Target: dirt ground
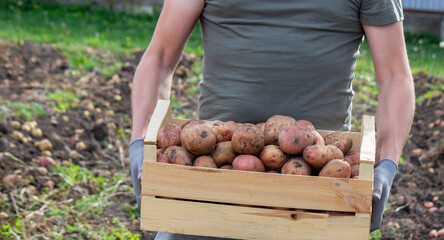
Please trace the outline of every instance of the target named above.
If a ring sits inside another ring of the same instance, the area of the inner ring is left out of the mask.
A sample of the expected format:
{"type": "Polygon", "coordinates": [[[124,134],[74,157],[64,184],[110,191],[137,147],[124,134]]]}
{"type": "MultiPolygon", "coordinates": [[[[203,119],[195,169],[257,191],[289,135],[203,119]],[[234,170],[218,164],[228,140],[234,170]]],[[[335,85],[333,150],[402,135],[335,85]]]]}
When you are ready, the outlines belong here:
{"type": "MultiPolygon", "coordinates": [[[[113,177],[120,173],[127,173],[129,164],[127,147],[131,123],[130,116],[130,93],[132,76],[142,53],[135,53],[115,75],[106,79],[94,70],[83,74],[80,78],[70,76],[67,62],[60,52],[49,46],[27,43],[21,46],[0,43],[0,95],[1,109],[5,110],[9,103],[14,102],[37,104],[47,112],[43,115],[37,117],[37,127],[42,130],[42,137],[35,137],[32,133],[14,126],[16,120],[23,126],[25,121],[16,117],[16,113],[7,110],[0,123],[0,200],[3,199],[0,212],[0,224],[13,224],[16,219],[15,214],[29,214],[25,208],[42,192],[49,191],[53,200],[60,202],[81,199],[83,194],[93,194],[99,191],[96,185],[90,184],[76,186],[67,191],[62,189],[63,179],[48,166],[66,165],[70,163],[88,168],[95,176],[106,176],[113,177]],[[76,94],[76,98],[68,101],[64,111],[56,110],[58,105],[47,93],[54,93],[58,89],[68,90],[76,94]],[[47,152],[41,151],[35,143],[47,138],[52,145],[47,152]],[[43,160],[49,156],[53,161],[49,165],[43,160]],[[17,136],[15,130],[23,134],[17,136]]],[[[433,97],[424,99],[417,107],[417,111],[411,133],[404,150],[403,161],[395,178],[389,201],[389,208],[385,215],[381,239],[427,239],[430,231],[444,229],[444,99],[442,92],[433,97]]],[[[190,117],[196,117],[197,94],[190,90],[196,85],[184,80],[190,77],[190,70],[196,56],[184,55],[173,79],[173,96],[182,103],[175,107],[175,114],[190,117]]],[[[121,207],[123,203],[135,204],[133,193],[124,190],[131,182],[129,176],[118,185],[118,193],[109,197],[110,204],[106,206],[98,220],[90,220],[100,228],[104,228],[114,225],[109,220],[117,215],[132,232],[140,232],[138,228],[138,220],[131,220],[129,212],[121,207]]],[[[59,228],[63,231],[65,223],[76,219],[60,221],[53,217],[47,217],[43,214],[26,225],[27,236],[46,236],[48,230],[59,228]]],[[[443,85],[444,81],[424,75],[418,75],[414,77],[417,96],[426,94],[438,82],[443,85]]],[[[78,233],[69,233],[65,231],[64,239],[76,239],[78,233]]],[[[144,239],[152,239],[155,233],[143,232],[144,239]]],[[[360,118],[362,112],[354,111],[355,118],[360,118]]],[[[374,107],[365,110],[375,112],[374,107]]]]}

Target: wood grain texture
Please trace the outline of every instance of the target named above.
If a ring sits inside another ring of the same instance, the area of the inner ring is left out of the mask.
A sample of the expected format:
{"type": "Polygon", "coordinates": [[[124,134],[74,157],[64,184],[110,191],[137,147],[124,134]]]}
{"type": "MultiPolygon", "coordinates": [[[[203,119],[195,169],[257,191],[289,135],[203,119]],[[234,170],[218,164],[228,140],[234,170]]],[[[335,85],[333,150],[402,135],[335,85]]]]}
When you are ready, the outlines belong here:
{"type": "Polygon", "coordinates": [[[362,137],[360,153],[360,161],[359,178],[365,180],[373,180],[374,169],[376,150],[375,122],[374,116],[363,115],[363,116],[361,133],[362,137]]]}
{"type": "Polygon", "coordinates": [[[276,210],[272,209],[219,204],[215,204],[178,200],[155,198],[143,195],[142,200],[141,229],[145,230],[191,234],[192,235],[213,236],[226,238],[249,239],[279,239],[283,240],[300,239],[368,239],[368,219],[353,216],[330,217],[326,214],[298,211],[276,210]]]}
{"type": "Polygon", "coordinates": [[[159,131],[160,128],[164,125],[171,122],[172,117],[172,113],[171,104],[169,100],[159,100],[153,113],[150,120],[146,133],[144,141],[145,144],[157,144],[157,135],[159,131]]]}
{"type": "Polygon", "coordinates": [[[143,189],[142,194],[147,195],[218,202],[265,206],[293,208],[321,210],[370,213],[372,181],[335,178],[264,173],[217,169],[176,165],[145,161],[143,167],[143,177],[142,181],[143,189]]]}

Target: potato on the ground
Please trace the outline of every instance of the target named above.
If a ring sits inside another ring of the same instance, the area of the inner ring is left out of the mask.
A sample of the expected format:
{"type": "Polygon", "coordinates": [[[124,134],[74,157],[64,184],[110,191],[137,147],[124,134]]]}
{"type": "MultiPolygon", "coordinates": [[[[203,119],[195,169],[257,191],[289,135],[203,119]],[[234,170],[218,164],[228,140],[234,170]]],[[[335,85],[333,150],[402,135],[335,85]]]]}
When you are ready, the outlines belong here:
{"type": "Polygon", "coordinates": [[[165,149],[171,146],[179,146],[181,145],[180,136],[181,132],[181,128],[173,124],[166,124],[159,130],[157,138],[157,144],[159,148],[163,148],[165,149]]]}
{"type": "Polygon", "coordinates": [[[309,129],[310,130],[315,130],[315,128],[313,124],[309,121],[305,120],[297,120],[296,123],[297,126],[302,126],[309,129]]]}
{"type": "Polygon", "coordinates": [[[268,145],[263,148],[263,149],[260,154],[260,157],[259,157],[264,164],[267,169],[270,170],[280,170],[283,165],[288,159],[288,155],[283,152],[279,147],[280,146],[272,145],[268,145]]]}
{"type": "Polygon", "coordinates": [[[231,165],[225,165],[221,167],[219,168],[221,169],[233,169],[233,166],[231,165]]]}
{"type": "Polygon", "coordinates": [[[185,148],[177,146],[171,146],[164,151],[164,153],[168,158],[172,164],[186,165],[191,166],[193,162],[193,157],[185,148]]]}
{"type": "Polygon", "coordinates": [[[219,142],[229,141],[231,138],[234,132],[226,123],[219,120],[215,120],[215,121],[204,122],[206,123],[202,124],[210,128],[216,136],[216,141],[219,142]]]}
{"type": "Polygon", "coordinates": [[[235,170],[252,171],[261,172],[265,172],[265,167],[260,159],[255,156],[251,155],[238,155],[234,160],[232,164],[233,168],[231,169],[235,170]]]}
{"type": "Polygon", "coordinates": [[[190,119],[192,120],[188,120],[183,126],[182,124],[182,129],[183,129],[188,126],[192,126],[194,125],[201,124],[205,123],[205,122],[199,119],[190,119]]]}
{"type": "Polygon", "coordinates": [[[225,142],[221,142],[216,144],[216,148],[215,149],[211,154],[211,156],[214,160],[217,166],[220,167],[224,165],[231,165],[233,161],[236,156],[236,152],[233,150],[231,141],[227,141],[225,142]]]}
{"type": "Polygon", "coordinates": [[[265,136],[265,144],[268,145],[278,145],[278,137],[282,129],[289,126],[295,126],[297,121],[293,118],[288,116],[279,115],[275,115],[271,117],[266,121],[264,130],[265,136]]]}
{"type": "Polygon", "coordinates": [[[312,133],[315,137],[313,143],[313,144],[318,145],[325,145],[325,143],[324,139],[321,134],[317,131],[315,130],[311,130],[312,133]]]}
{"type": "Polygon", "coordinates": [[[297,127],[292,126],[283,128],[279,135],[278,140],[280,149],[284,152],[288,154],[298,154],[302,153],[304,149],[308,146],[313,145],[314,140],[314,136],[311,131],[303,130],[297,127]]]}
{"type": "Polygon", "coordinates": [[[339,131],[335,131],[337,132],[332,132],[328,134],[324,137],[325,143],[327,145],[333,145],[337,147],[345,154],[350,151],[353,145],[353,142],[351,138],[347,133],[339,131]]]}
{"type": "Polygon", "coordinates": [[[156,157],[156,162],[169,163],[170,163],[170,161],[167,155],[163,154],[164,153],[157,152],[156,157]]]}
{"type": "Polygon", "coordinates": [[[319,174],[319,176],[327,177],[346,178],[350,178],[351,174],[351,168],[349,164],[349,163],[344,160],[340,159],[334,159],[330,161],[322,168],[322,169],[319,174]]]}
{"type": "Polygon", "coordinates": [[[355,151],[350,151],[344,155],[344,160],[348,162],[351,166],[358,165],[360,164],[360,153],[355,151]]]}
{"type": "Polygon", "coordinates": [[[359,171],[360,165],[352,165],[351,168],[351,177],[359,176],[359,171]]]}
{"type": "Polygon", "coordinates": [[[203,155],[205,156],[201,156],[197,158],[196,158],[193,164],[193,166],[203,167],[212,168],[217,168],[217,166],[213,158],[209,157],[211,156],[203,155]]]}
{"type": "Polygon", "coordinates": [[[216,138],[215,134],[211,130],[211,129],[201,124],[196,124],[183,128],[180,136],[181,142],[183,147],[195,156],[199,156],[209,154],[214,150],[216,143],[216,138]]]}
{"type": "Polygon", "coordinates": [[[232,146],[234,151],[240,154],[256,154],[260,152],[265,145],[264,134],[259,128],[252,124],[244,124],[237,128],[232,137],[232,146]]]}
{"type": "Polygon", "coordinates": [[[262,123],[257,123],[256,126],[262,130],[264,133],[265,131],[265,122],[260,122],[262,123]]]}
{"type": "Polygon", "coordinates": [[[328,145],[324,146],[320,145],[313,145],[305,148],[303,152],[303,159],[313,167],[316,168],[321,168],[331,160],[334,159],[343,159],[343,153],[336,147],[332,145],[328,145]]]}
{"type": "Polygon", "coordinates": [[[308,177],[311,173],[311,168],[309,164],[300,157],[296,157],[289,159],[283,166],[280,173],[284,174],[303,175],[307,175],[308,177]]]}

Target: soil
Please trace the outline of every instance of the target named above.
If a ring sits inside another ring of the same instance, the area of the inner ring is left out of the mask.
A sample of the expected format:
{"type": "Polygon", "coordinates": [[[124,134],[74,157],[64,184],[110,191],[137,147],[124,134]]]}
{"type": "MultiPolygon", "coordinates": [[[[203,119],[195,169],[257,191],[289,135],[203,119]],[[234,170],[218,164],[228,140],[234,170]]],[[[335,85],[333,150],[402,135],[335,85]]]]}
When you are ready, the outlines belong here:
{"type": "MultiPolygon", "coordinates": [[[[14,213],[29,214],[11,204],[20,198],[19,205],[23,207],[32,203],[32,195],[38,195],[44,191],[49,191],[53,200],[58,202],[81,198],[83,194],[91,194],[98,191],[96,186],[86,184],[78,186],[67,192],[61,189],[63,179],[49,168],[47,174],[38,167],[44,167],[40,161],[46,153],[39,150],[34,143],[47,138],[52,144],[51,156],[57,166],[72,163],[90,169],[94,176],[114,176],[118,173],[128,173],[129,164],[127,147],[129,135],[127,131],[131,127],[130,104],[130,96],[132,76],[143,52],[137,52],[125,62],[124,67],[110,78],[104,78],[99,72],[93,71],[82,73],[81,77],[71,76],[68,62],[59,51],[47,45],[41,45],[28,42],[20,46],[0,43],[0,113],[10,102],[36,103],[43,107],[47,113],[37,118],[37,127],[43,131],[43,137],[34,137],[28,132],[12,127],[12,121],[18,121],[22,125],[26,122],[16,117],[14,112],[7,111],[0,123],[0,199],[8,199],[6,206],[0,204],[1,212],[8,216],[0,216],[0,224],[13,224],[16,219],[14,213]],[[64,111],[57,111],[48,94],[58,89],[68,90],[78,95],[77,99],[69,102],[69,108],[64,111]],[[20,181],[15,181],[11,184],[4,180],[6,176],[19,176],[20,181]],[[11,137],[15,130],[23,133],[24,137],[16,140],[11,137]],[[47,187],[50,180],[55,186],[47,187]],[[22,196],[27,190],[28,198],[22,196]],[[85,147],[81,147],[79,142],[83,142],[85,147]]],[[[403,162],[400,166],[393,185],[389,201],[390,208],[385,215],[381,239],[427,239],[430,231],[444,228],[444,100],[442,92],[432,98],[426,99],[418,105],[411,133],[404,150],[403,162]],[[425,202],[433,202],[433,207],[425,207],[425,202]]],[[[175,115],[196,118],[197,94],[191,91],[197,84],[185,80],[191,77],[191,68],[197,57],[185,54],[182,58],[173,80],[172,94],[181,104],[174,109],[175,115]]],[[[144,239],[153,239],[154,232],[140,232],[138,220],[131,220],[128,212],[122,207],[122,203],[135,204],[134,195],[130,192],[122,190],[121,194],[117,194],[108,200],[112,202],[104,209],[100,221],[94,222],[98,229],[113,226],[111,219],[117,216],[133,232],[141,233],[144,239]]],[[[64,230],[65,222],[53,217],[41,217],[26,227],[27,236],[45,236],[49,229],[59,228],[64,230]]],[[[415,76],[415,87],[418,96],[426,93],[438,82],[443,86],[444,80],[422,75],[415,76]]],[[[67,239],[78,237],[75,232],[64,235],[67,239]]],[[[120,186],[131,185],[129,175],[120,186]]],[[[360,118],[362,112],[354,111],[355,118],[360,118]]],[[[375,112],[375,108],[367,107],[366,112],[375,112]]]]}

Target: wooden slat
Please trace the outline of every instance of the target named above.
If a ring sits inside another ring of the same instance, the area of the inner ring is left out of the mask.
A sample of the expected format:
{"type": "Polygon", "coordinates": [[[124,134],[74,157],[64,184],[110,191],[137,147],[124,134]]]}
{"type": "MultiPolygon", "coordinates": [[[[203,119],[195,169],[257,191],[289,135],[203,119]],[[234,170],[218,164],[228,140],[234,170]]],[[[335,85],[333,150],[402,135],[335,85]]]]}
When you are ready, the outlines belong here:
{"type": "Polygon", "coordinates": [[[160,128],[164,125],[170,122],[171,122],[172,111],[171,108],[171,104],[169,100],[159,100],[153,113],[150,120],[146,133],[144,141],[145,144],[156,144],[157,142],[157,135],[159,131],[160,128]]]}
{"type": "Polygon", "coordinates": [[[373,180],[373,174],[374,170],[376,145],[375,128],[375,121],[373,116],[363,115],[361,134],[362,136],[360,155],[360,161],[359,178],[365,180],[373,180]]]}
{"type": "Polygon", "coordinates": [[[295,211],[290,211],[251,207],[247,207],[219,204],[212,204],[199,202],[153,198],[142,196],[141,230],[182,233],[205,236],[213,236],[226,238],[249,239],[278,239],[282,240],[299,239],[368,239],[368,224],[365,218],[358,218],[354,216],[340,217],[330,217],[326,214],[295,211]]]}
{"type": "Polygon", "coordinates": [[[337,211],[360,212],[370,213],[372,181],[334,178],[275,174],[194,167],[144,161],[142,185],[146,186],[141,193],[147,195],[218,202],[264,206],[337,211]]]}

